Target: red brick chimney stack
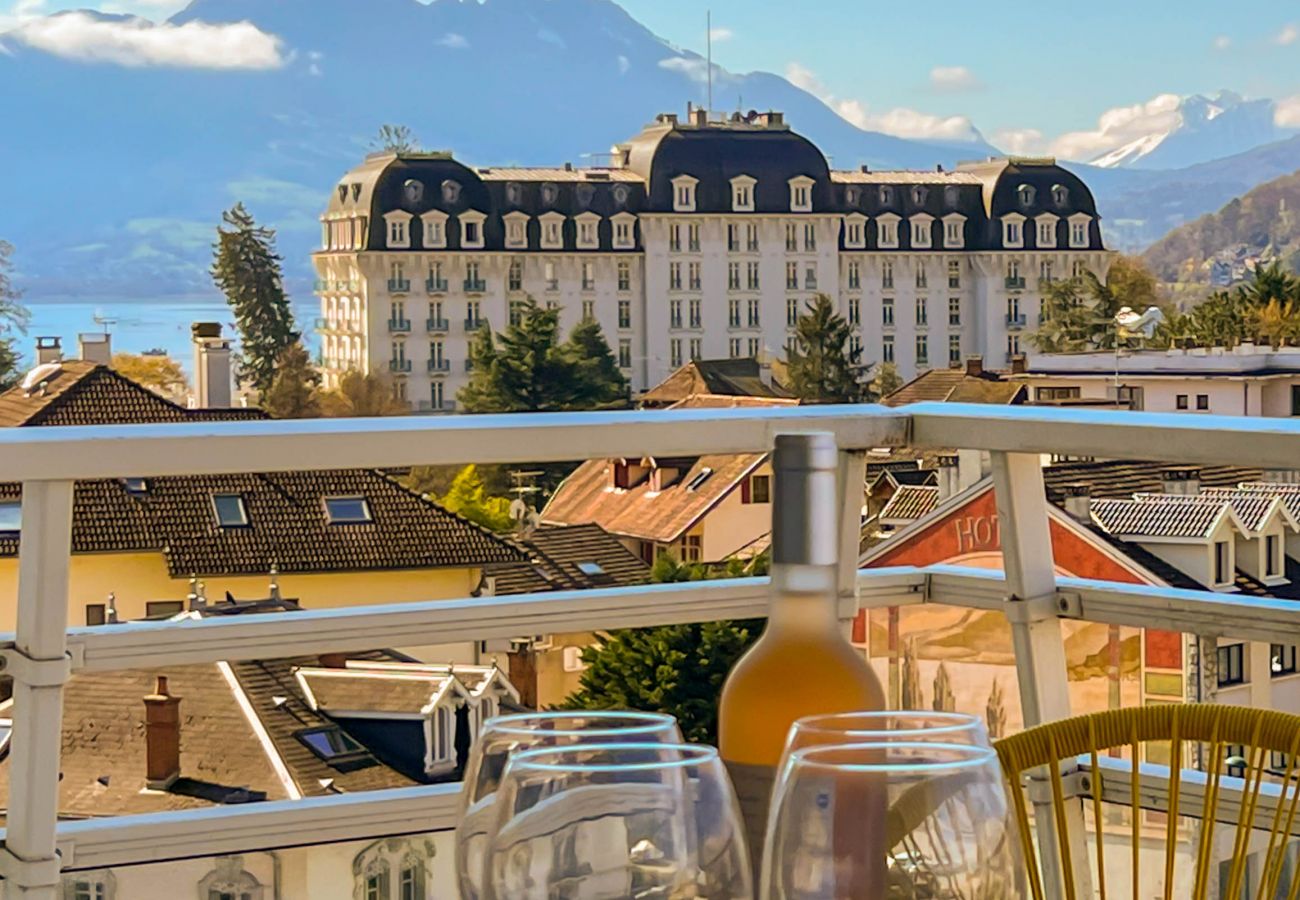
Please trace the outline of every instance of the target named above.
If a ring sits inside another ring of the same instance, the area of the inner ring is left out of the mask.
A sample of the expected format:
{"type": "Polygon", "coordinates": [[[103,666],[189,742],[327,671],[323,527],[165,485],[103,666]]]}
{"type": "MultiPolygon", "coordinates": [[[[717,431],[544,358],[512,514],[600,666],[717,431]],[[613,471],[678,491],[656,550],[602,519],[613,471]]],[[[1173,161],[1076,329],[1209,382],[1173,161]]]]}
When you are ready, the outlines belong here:
{"type": "Polygon", "coordinates": [[[179,709],[180,698],[169,695],[166,676],[157,676],[154,694],[144,696],[146,720],[146,783],[148,788],[154,790],[168,790],[180,775],[180,732],[179,709]]]}

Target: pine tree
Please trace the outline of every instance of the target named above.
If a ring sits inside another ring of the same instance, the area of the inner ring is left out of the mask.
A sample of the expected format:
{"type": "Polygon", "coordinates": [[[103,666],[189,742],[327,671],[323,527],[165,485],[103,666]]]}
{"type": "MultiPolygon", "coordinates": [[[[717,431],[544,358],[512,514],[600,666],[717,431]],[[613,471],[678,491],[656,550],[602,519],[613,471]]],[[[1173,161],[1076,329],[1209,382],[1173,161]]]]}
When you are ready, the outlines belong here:
{"type": "Polygon", "coordinates": [[[902,677],[900,707],[905,710],[920,710],[924,708],[924,699],[921,686],[919,666],[916,649],[916,638],[910,638],[905,639],[902,658],[902,677]]]}
{"type": "Polygon", "coordinates": [[[501,334],[493,334],[486,326],[477,334],[470,347],[471,379],[457,396],[463,408],[472,413],[579,410],[606,407],[626,398],[626,384],[599,329],[582,324],[568,341],[560,343],[559,309],[542,309],[530,297],[517,307],[517,319],[501,334]]]}
{"type": "Polygon", "coordinates": [[[30,311],[19,302],[23,292],[14,287],[11,274],[13,267],[12,259],[14,246],[0,238],[0,390],[8,389],[18,383],[22,374],[20,354],[16,346],[17,335],[25,334],[30,318],[30,311]]]}
{"type": "Polygon", "coordinates": [[[945,712],[952,712],[956,710],[956,699],[952,687],[952,682],[945,663],[940,662],[933,685],[933,707],[936,711],[945,712]]]}
{"type": "Polygon", "coordinates": [[[320,375],[312,363],[309,353],[301,342],[296,342],[284,350],[280,355],[270,388],[262,396],[260,401],[262,408],[276,418],[313,418],[320,415],[319,393],[320,375]]]}
{"type": "Polygon", "coordinates": [[[485,484],[474,463],[464,467],[453,480],[446,494],[431,498],[448,510],[492,531],[507,532],[514,528],[515,522],[510,513],[510,501],[502,497],[491,497],[487,493],[485,484]]]}
{"type": "Polygon", "coordinates": [[[594,318],[584,318],[571,332],[568,343],[568,349],[577,366],[579,382],[576,389],[579,396],[587,398],[594,408],[620,408],[627,405],[629,396],[629,386],[607,341],[604,336],[599,324],[594,318]]]}
{"type": "Polygon", "coordinates": [[[808,303],[806,312],[797,319],[794,342],[788,351],[787,367],[790,389],[805,403],[858,403],[872,399],[870,388],[864,381],[869,366],[862,365],[860,348],[851,347],[852,328],[835,311],[831,300],[826,294],[820,294],[808,303]]]}
{"type": "Polygon", "coordinates": [[[995,740],[1004,736],[1006,732],[1007,715],[1005,707],[1005,701],[1000,682],[996,678],[993,683],[989,697],[986,704],[986,720],[989,737],[995,740]]]}
{"type": "Polygon", "coordinates": [[[282,352],[300,339],[300,335],[295,331],[293,314],[283,288],[280,257],[275,251],[275,231],[258,225],[241,203],[222,213],[223,227],[218,227],[218,240],[214,247],[213,279],[234,311],[241,344],[240,378],[261,393],[269,389],[274,378],[276,362],[282,352]]]}

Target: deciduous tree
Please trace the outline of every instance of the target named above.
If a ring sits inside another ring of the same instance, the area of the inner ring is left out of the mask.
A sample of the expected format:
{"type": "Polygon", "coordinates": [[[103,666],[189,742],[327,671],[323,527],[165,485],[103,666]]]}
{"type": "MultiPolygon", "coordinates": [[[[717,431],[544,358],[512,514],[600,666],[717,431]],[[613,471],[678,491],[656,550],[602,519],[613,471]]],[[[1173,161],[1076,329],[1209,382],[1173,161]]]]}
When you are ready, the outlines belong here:
{"type": "Polygon", "coordinates": [[[145,354],[115,353],[112,358],[112,368],[125,377],[152,390],[164,397],[178,403],[184,403],[189,387],[187,379],[179,363],[170,357],[162,354],[145,354]]]}
{"type": "Polygon", "coordinates": [[[431,498],[448,510],[493,531],[507,532],[513,529],[516,524],[510,513],[510,502],[507,498],[490,496],[476,465],[470,464],[461,469],[444,495],[431,498]]]}
{"type": "Polygon", "coordinates": [[[275,251],[275,230],[258,225],[241,203],[222,213],[223,225],[218,227],[218,239],[215,245],[212,277],[232,308],[240,336],[240,377],[260,393],[269,389],[274,377],[276,363],[283,351],[299,341],[291,308],[283,288],[280,256],[275,251]]]}
{"type": "Polygon", "coordinates": [[[375,138],[371,141],[371,146],[382,151],[402,154],[420,152],[420,145],[410,128],[404,125],[382,124],[375,138]]]}
{"type": "Polygon", "coordinates": [[[319,399],[321,415],[328,417],[376,417],[408,414],[410,410],[409,404],[395,396],[392,384],[389,379],[376,373],[365,374],[354,370],[343,374],[337,388],[321,392],[319,399]]]}
{"type": "Polygon", "coordinates": [[[314,418],[321,414],[319,393],[320,375],[315,367],[305,346],[300,342],[296,342],[281,352],[270,388],[262,395],[260,403],[262,408],[276,418],[314,418]]]}

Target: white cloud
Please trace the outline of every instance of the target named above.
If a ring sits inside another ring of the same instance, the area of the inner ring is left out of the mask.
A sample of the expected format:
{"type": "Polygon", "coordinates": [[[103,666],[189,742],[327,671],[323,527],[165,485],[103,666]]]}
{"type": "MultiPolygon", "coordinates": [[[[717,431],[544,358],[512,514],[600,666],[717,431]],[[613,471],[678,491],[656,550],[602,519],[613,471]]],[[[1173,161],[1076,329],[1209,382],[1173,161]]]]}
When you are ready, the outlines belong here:
{"type": "Polygon", "coordinates": [[[457,33],[449,32],[439,39],[436,43],[440,46],[451,49],[465,49],[469,47],[469,42],[464,36],[457,33]]]}
{"type": "Polygon", "coordinates": [[[1293,44],[1300,39],[1300,27],[1293,23],[1289,23],[1283,27],[1279,33],[1274,37],[1274,42],[1281,46],[1288,46],[1293,44]]]}
{"type": "Polygon", "coordinates": [[[990,139],[993,145],[1004,152],[1014,155],[1034,155],[1046,152],[1048,148],[1048,143],[1043,133],[1037,129],[1027,128],[1025,129],[1005,129],[994,132],[990,139]]]}
{"type": "Polygon", "coordinates": [[[1279,127],[1283,128],[1300,129],[1300,94],[1280,99],[1276,103],[1274,115],[1275,124],[1279,127]]]}
{"type": "Polygon", "coordinates": [[[1097,128],[1093,130],[1070,132],[1057,137],[1050,145],[1051,152],[1058,157],[1073,160],[1090,160],[1146,136],[1175,128],[1179,121],[1178,107],[1181,99],[1175,94],[1161,94],[1144,103],[1118,107],[1108,110],[1099,117],[1097,128]]]}
{"type": "Polygon", "coordinates": [[[1213,44],[1214,49],[1221,51],[1229,49],[1232,44],[1232,39],[1225,35],[1220,35],[1214,39],[1213,44]]]}
{"type": "Polygon", "coordinates": [[[710,36],[713,42],[718,43],[728,41],[734,37],[734,33],[730,28],[724,27],[713,28],[710,32],[710,36]]]}
{"type": "Polygon", "coordinates": [[[617,58],[617,62],[620,75],[624,75],[627,74],[631,67],[631,63],[627,56],[620,54],[617,58]]]}
{"type": "MultiPolygon", "coordinates": [[[[705,59],[680,56],[661,60],[658,64],[660,68],[670,71],[677,72],[685,75],[693,81],[703,84],[708,81],[708,65],[705,59]]],[[[715,77],[719,74],[718,67],[714,65],[715,77]]]]}
{"type": "Polygon", "coordinates": [[[929,76],[930,85],[935,91],[950,92],[958,92],[976,90],[982,87],[981,83],[967,67],[961,66],[940,66],[932,69],[929,76]]]}
{"type": "Polygon", "coordinates": [[[106,62],[126,66],[161,66],[220,69],[267,69],[281,67],[285,62],[279,38],[261,31],[249,22],[215,24],[193,21],[181,25],[155,24],[142,19],[103,21],[81,12],[23,20],[11,31],[11,36],[31,46],[58,56],[92,62],[106,62]]]}
{"type": "Polygon", "coordinates": [[[939,116],[905,108],[899,108],[877,113],[871,111],[868,106],[859,100],[835,97],[811,70],[795,61],[786,67],[786,77],[794,85],[815,95],[850,123],[862,129],[881,132],[899,137],[926,140],[973,141],[979,139],[971,120],[964,116],[939,116]]]}

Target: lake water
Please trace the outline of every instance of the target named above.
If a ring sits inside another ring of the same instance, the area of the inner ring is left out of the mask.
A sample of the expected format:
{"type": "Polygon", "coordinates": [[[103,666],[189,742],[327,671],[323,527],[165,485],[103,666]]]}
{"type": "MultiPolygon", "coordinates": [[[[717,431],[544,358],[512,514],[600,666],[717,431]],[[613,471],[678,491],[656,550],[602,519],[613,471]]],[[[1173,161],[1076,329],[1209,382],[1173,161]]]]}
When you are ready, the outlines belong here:
{"type": "MultiPolygon", "coordinates": [[[[27,335],[18,339],[24,358],[30,361],[34,354],[35,338],[39,336],[57,336],[62,338],[65,355],[74,359],[78,354],[76,337],[80,333],[108,331],[112,336],[113,350],[138,353],[159,348],[182,364],[188,374],[192,360],[190,327],[193,322],[221,322],[226,336],[235,337],[234,318],[229,307],[223,302],[184,301],[174,303],[138,302],[111,303],[33,302],[27,304],[32,316],[27,335]]],[[[297,323],[313,355],[316,350],[316,336],[311,328],[319,309],[313,301],[304,305],[295,305],[294,312],[297,323]]]]}

